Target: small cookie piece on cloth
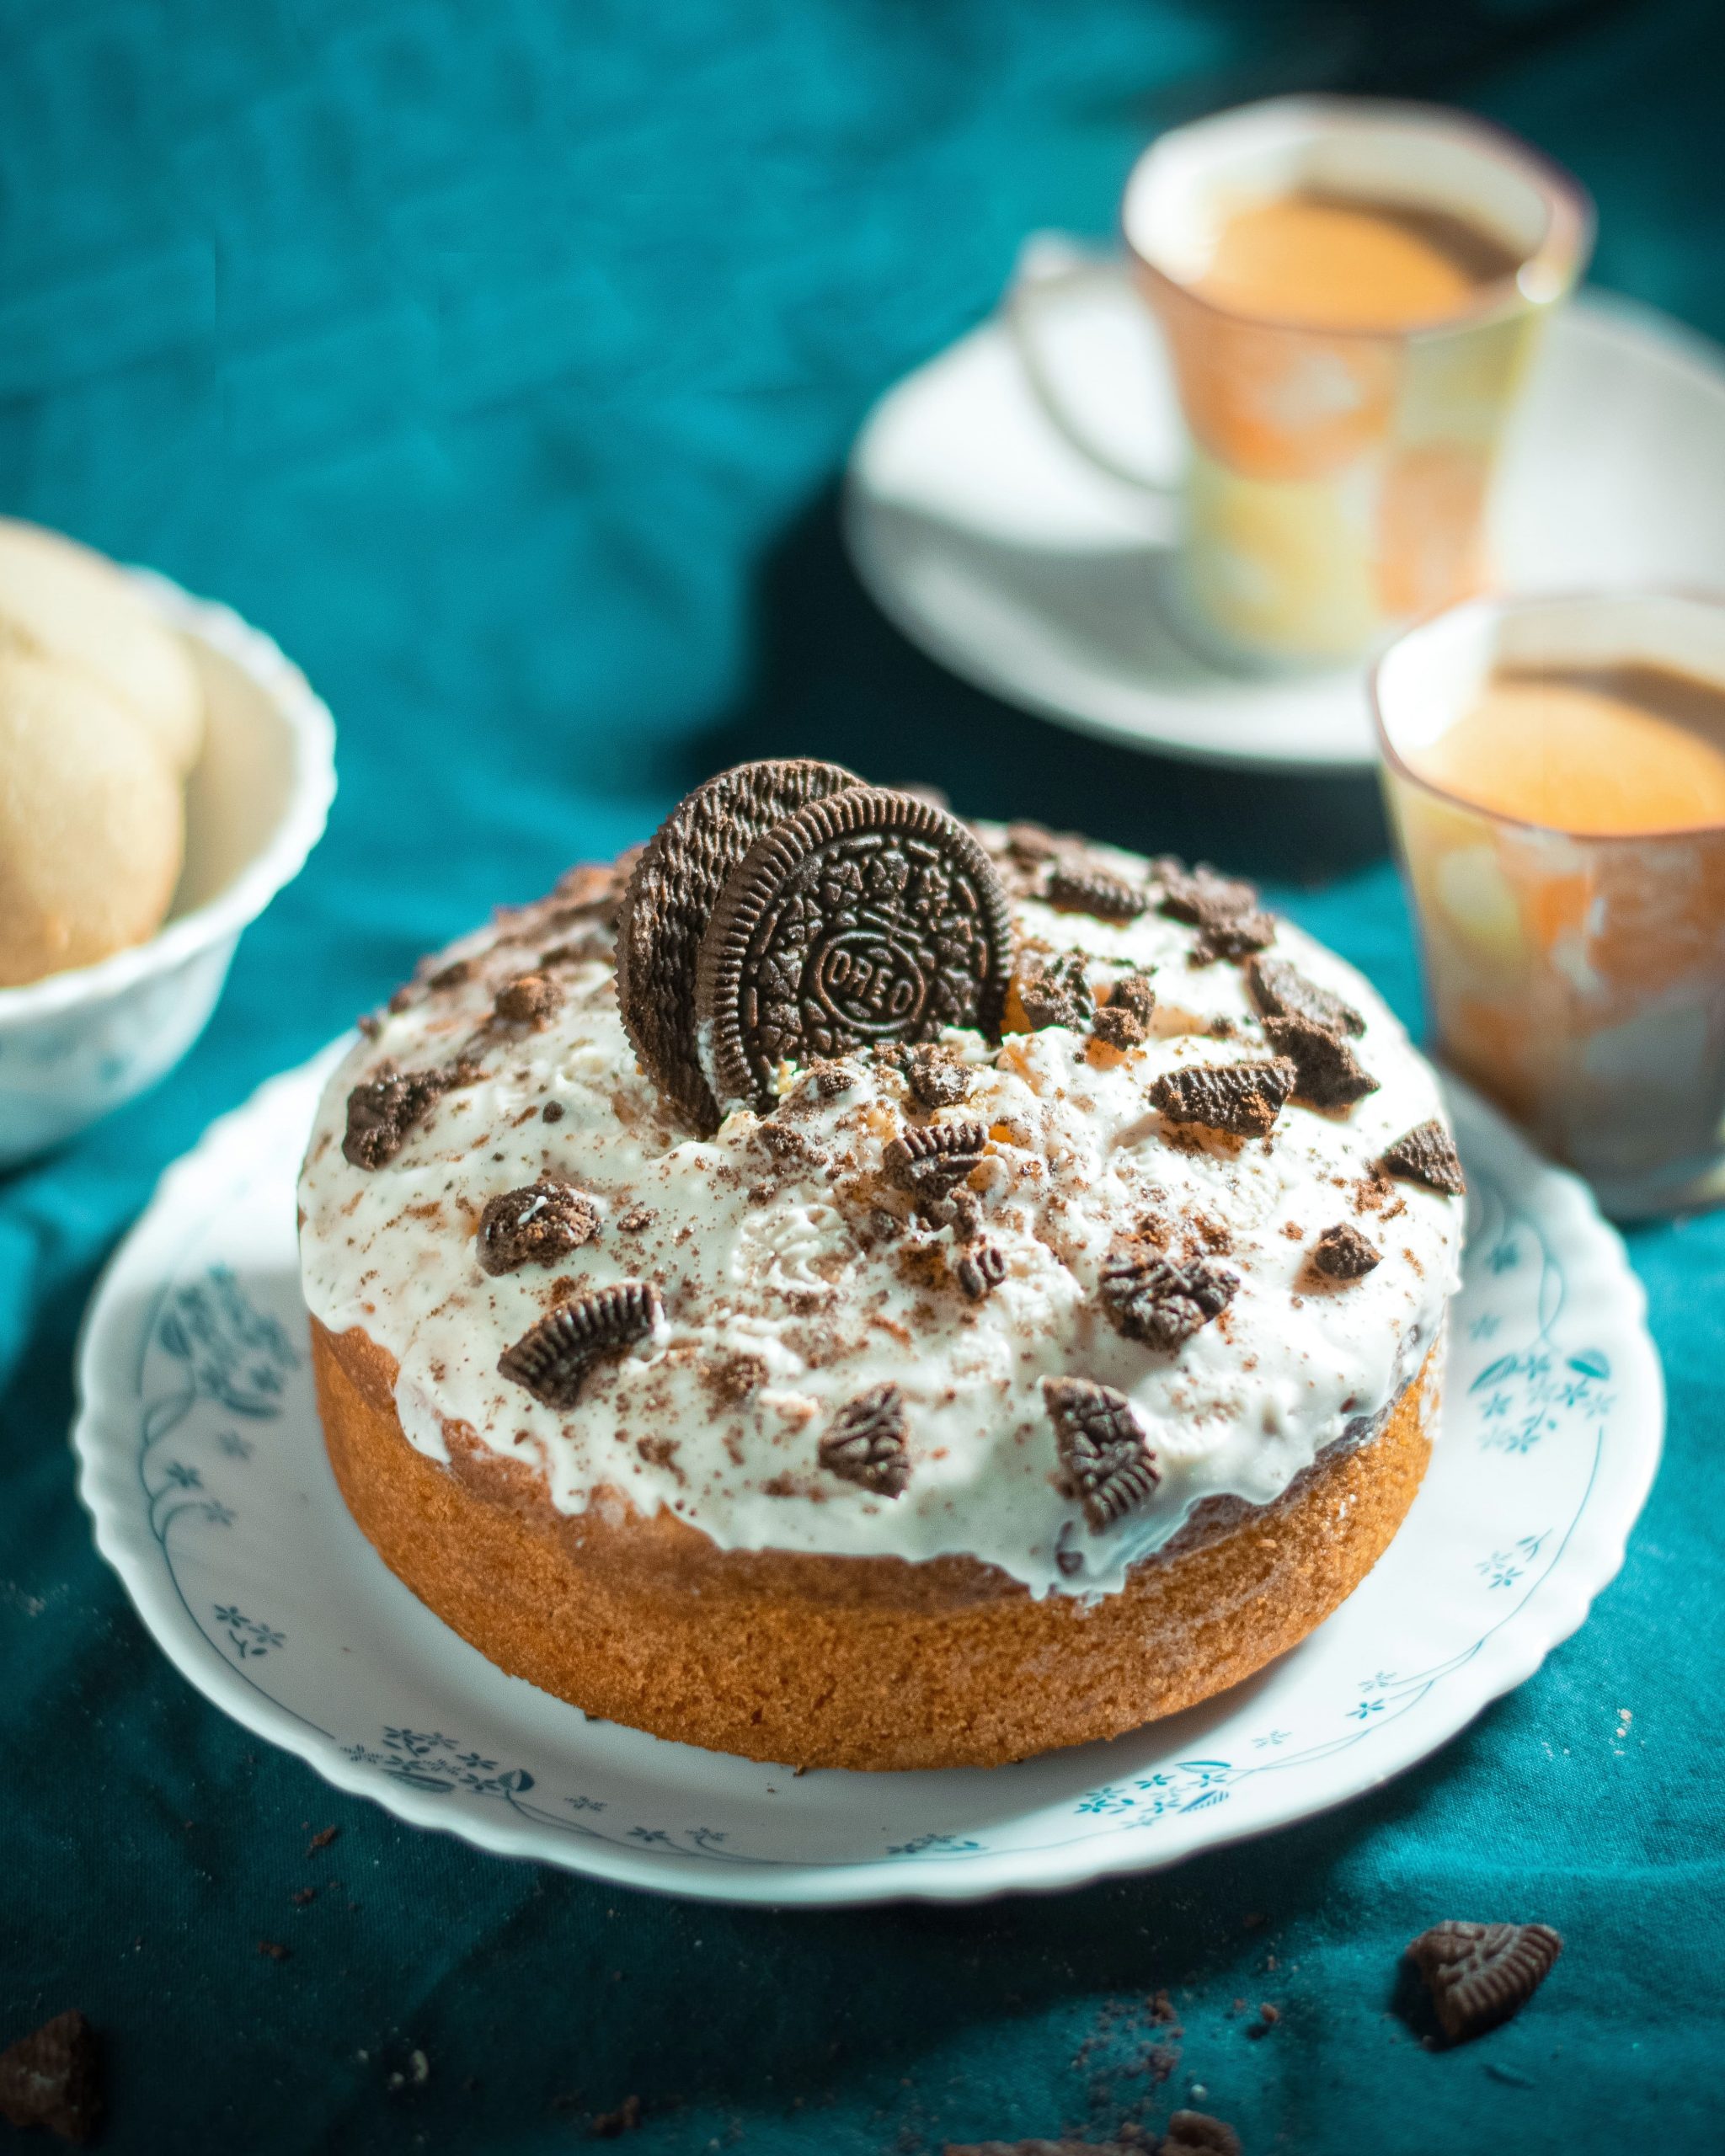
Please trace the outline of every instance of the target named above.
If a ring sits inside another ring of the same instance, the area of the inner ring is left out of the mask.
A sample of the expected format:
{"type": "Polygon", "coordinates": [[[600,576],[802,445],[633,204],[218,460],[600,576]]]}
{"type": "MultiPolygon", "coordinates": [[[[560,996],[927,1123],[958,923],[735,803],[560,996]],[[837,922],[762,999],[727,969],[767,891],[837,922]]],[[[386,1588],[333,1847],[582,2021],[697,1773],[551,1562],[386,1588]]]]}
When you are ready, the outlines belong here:
{"type": "Polygon", "coordinates": [[[178,778],[184,778],[197,760],[204,734],[206,695],[186,643],[162,619],[129,577],[105,557],[58,533],[12,519],[0,518],[0,651],[33,656],[89,683],[126,707],[178,778]]]}
{"type": "Polygon", "coordinates": [[[1558,1932],[1543,1924],[1485,1924],[1450,1919],[1434,1925],[1412,1942],[1406,1953],[1424,1978],[1440,2025],[1451,2044],[1466,2041],[1509,2020],[1526,2004],[1550,1972],[1563,1947],[1558,1932]]]}
{"type": "Polygon", "coordinates": [[[701,942],[727,878],[760,837],[810,802],[862,783],[845,768],[811,759],[776,759],[734,766],[694,790],[667,816],[633,869],[617,921],[617,994],[624,1027],[645,1070],[703,1135],[715,1131],[722,1117],[697,1055],[695,987],[701,942]]]}
{"type": "Polygon", "coordinates": [[[728,878],[702,941],[696,979],[697,1033],[702,1071],[719,1106],[773,1107],[780,1069],[871,1044],[930,1041],[948,1028],[973,1028],[997,1039],[1012,959],[1012,931],[1007,894],[985,851],[969,829],[926,800],[860,785],[814,801],[761,837],[728,878]]]}
{"type": "Polygon", "coordinates": [[[14,2127],[43,2127],[67,2142],[83,2142],[93,2133],[104,2106],[96,2035],[82,2012],[72,2009],[56,2016],[0,2052],[0,2114],[14,2127]]]}
{"type": "Polygon", "coordinates": [[[53,973],[87,965],[148,939],[162,924],[179,877],[184,848],[184,810],[179,776],[131,710],[96,679],[7,647],[0,622],[0,987],[23,985],[53,973]]]}
{"type": "Polygon", "coordinates": [[[1208,2115],[1182,2109],[1171,2115],[1167,2134],[1162,2143],[1158,2156],[1242,2156],[1242,2144],[1237,2132],[1230,2124],[1208,2115]]]}

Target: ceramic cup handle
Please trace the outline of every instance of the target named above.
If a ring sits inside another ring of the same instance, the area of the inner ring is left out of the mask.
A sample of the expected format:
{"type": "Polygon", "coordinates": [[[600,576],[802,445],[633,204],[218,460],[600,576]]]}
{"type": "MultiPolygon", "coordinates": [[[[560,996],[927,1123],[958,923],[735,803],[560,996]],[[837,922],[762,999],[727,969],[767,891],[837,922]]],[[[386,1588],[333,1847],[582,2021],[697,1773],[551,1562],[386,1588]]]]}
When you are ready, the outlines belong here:
{"type": "MultiPolygon", "coordinates": [[[[1062,234],[1045,232],[1031,235],[1022,248],[1004,307],[1005,319],[1028,384],[1043,413],[1074,450],[1111,478],[1138,490],[1172,501],[1178,489],[1174,479],[1122,455],[1076,407],[1064,371],[1051,352],[1048,326],[1054,311],[1088,296],[1119,302],[1124,274],[1120,256],[1086,248],[1062,234]]],[[[1147,344],[1157,334],[1148,308],[1139,308],[1147,344]]],[[[1146,351],[1146,372],[1152,356],[1146,351]]]]}

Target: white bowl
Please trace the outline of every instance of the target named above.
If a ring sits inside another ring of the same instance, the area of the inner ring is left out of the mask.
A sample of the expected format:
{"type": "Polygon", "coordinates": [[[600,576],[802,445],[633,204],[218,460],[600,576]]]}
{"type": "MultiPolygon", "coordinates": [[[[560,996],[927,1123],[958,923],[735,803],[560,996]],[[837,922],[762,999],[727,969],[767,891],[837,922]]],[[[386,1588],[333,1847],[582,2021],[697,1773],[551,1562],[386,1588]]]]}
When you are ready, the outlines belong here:
{"type": "Polygon", "coordinates": [[[152,1084],[177,1062],[204,1029],[221,991],[241,931],[298,871],[323,830],[334,790],[334,723],[327,707],[273,642],[223,606],[196,599],[152,571],[131,572],[142,593],[185,638],[207,693],[206,744],[188,784],[186,861],[167,921],[153,938],[93,964],[0,990],[0,1167],[13,1165],[59,1144],[152,1084]]]}

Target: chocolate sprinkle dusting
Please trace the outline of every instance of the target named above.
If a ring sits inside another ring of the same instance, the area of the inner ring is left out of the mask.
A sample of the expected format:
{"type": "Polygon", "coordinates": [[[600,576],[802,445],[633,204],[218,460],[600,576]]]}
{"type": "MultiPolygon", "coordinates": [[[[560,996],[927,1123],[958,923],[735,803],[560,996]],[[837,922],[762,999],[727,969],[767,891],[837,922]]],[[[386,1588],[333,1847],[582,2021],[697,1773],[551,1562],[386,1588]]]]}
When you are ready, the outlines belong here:
{"type": "Polygon", "coordinates": [[[1146,910],[1148,897],[1143,890],[1114,874],[1075,862],[1056,866],[1049,878],[1045,895],[1048,905],[1058,910],[1083,913],[1104,921],[1124,921],[1136,917],[1146,910]]]}
{"type": "Polygon", "coordinates": [[[412,1128],[426,1115],[446,1092],[475,1083],[481,1074],[477,1065],[462,1062],[444,1068],[403,1073],[387,1063],[350,1091],[342,1151],[350,1164],[371,1171],[384,1167],[398,1155],[412,1128]]]}
{"type": "Polygon", "coordinates": [[[1209,1257],[1175,1263],[1138,1236],[1118,1241],[1102,1269],[1100,1294],[1112,1321],[1122,1334],[1158,1350],[1172,1351],[1224,1310],[1240,1286],[1238,1274],[1209,1257]]]}
{"type": "Polygon", "coordinates": [[[1359,1230],[1348,1222],[1328,1227],[1316,1241],[1311,1250],[1311,1263],[1317,1272],[1333,1279],[1347,1281],[1364,1277],[1381,1262],[1381,1254],[1359,1230]]]}
{"type": "Polygon", "coordinates": [[[911,1474],[902,1396],[897,1385],[887,1382],[870,1389],[839,1410],[819,1444],[820,1464],[831,1473],[879,1495],[896,1499],[908,1485],[911,1474]]]}
{"type": "Polygon", "coordinates": [[[65,2141],[83,2142],[93,2131],[104,2108],[97,2040],[85,2015],[75,2009],[58,2015],[0,2052],[0,2112],[13,2127],[45,2127],[65,2141]]]}
{"type": "Polygon", "coordinates": [[[986,1129],[979,1121],[968,1121],[909,1129],[884,1148],[883,1166],[889,1181],[918,1197],[941,1198],[965,1179],[982,1159],[987,1139],[986,1129]]]}
{"type": "Polygon", "coordinates": [[[651,1333],[664,1307],[659,1290],[651,1283],[630,1280],[563,1303],[540,1320],[499,1357],[498,1371],[552,1408],[563,1412],[574,1406],[592,1364],[603,1356],[620,1353],[651,1333]]]}
{"type": "Polygon", "coordinates": [[[590,1240],[598,1229],[598,1212],[591,1199],[562,1178],[546,1175],[526,1186],[494,1196],[484,1207],[476,1240],[476,1255],[482,1271],[493,1277],[511,1273],[526,1263],[551,1264],[590,1240]]]}
{"type": "Polygon", "coordinates": [[[1189,1066],[1161,1075],[1149,1090],[1150,1103],[1172,1123],[1197,1124],[1242,1137],[1266,1137],[1293,1089],[1296,1074],[1292,1061],[1280,1059],[1230,1065],[1189,1066]]]}
{"type": "Polygon", "coordinates": [[[980,1241],[960,1257],[954,1269],[959,1285],[967,1298],[973,1301],[981,1301],[1006,1278],[1007,1268],[1003,1254],[995,1244],[980,1241]]]}
{"type": "Polygon", "coordinates": [[[1313,984],[1289,961],[1257,955],[1249,961],[1245,969],[1247,985],[1261,1015],[1266,1017],[1299,1018],[1328,1033],[1358,1037],[1365,1032],[1365,1022],[1362,1015],[1339,996],[1313,984]]]}
{"type": "Polygon", "coordinates": [[[1033,1031],[1059,1025],[1081,1032],[1092,1022],[1095,1006],[1086,974],[1086,962],[1082,953],[1070,952],[1051,956],[1028,953],[1021,961],[1012,983],[1017,1001],[1033,1031]]]}
{"type": "Polygon", "coordinates": [[[1377,1165],[1391,1176],[1418,1182],[1448,1195],[1465,1195],[1466,1183],[1451,1137],[1439,1121],[1433,1118],[1407,1132],[1386,1149],[1377,1165]]]}
{"type": "Polygon", "coordinates": [[[1088,1525],[1097,1533],[1149,1500],[1160,1478],[1153,1456],[1125,1396],[1103,1385],[1082,1378],[1044,1378],[1043,1388],[1070,1494],[1080,1500],[1088,1525]]]}
{"type": "Polygon", "coordinates": [[[1284,1017],[1268,1017],[1263,1022],[1266,1036],[1274,1049],[1293,1060],[1297,1074],[1293,1097],[1306,1104],[1325,1109],[1348,1107],[1379,1089],[1379,1081],[1360,1065],[1353,1049],[1336,1033],[1300,1015],[1284,1017]]]}
{"type": "Polygon", "coordinates": [[[1526,2004],[1550,1972],[1562,1948],[1561,1935],[1543,1924],[1484,1924],[1451,1920],[1436,1924],[1413,1941],[1406,1951],[1427,1983],[1440,2025],[1451,2043],[1465,2042],[1509,2020],[1526,2004]]]}

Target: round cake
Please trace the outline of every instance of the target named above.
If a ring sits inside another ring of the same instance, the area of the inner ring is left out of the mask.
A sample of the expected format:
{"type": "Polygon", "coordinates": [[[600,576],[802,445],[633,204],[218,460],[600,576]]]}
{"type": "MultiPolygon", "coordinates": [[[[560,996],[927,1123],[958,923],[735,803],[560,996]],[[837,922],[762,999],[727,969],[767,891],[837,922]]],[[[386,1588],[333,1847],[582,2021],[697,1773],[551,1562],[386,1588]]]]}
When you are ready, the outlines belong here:
{"type": "Polygon", "coordinates": [[[1230,878],[1022,825],[977,826],[825,765],[745,766],[689,798],[644,852],[589,868],[423,964],[336,1070],[323,1100],[301,1179],[302,1254],[321,1412],[334,1473],[358,1525],[414,1594],[495,1663],[593,1714],[669,1737],[788,1765],[891,1769],[999,1763],[1122,1732],[1217,1694],[1300,1641],[1365,1577],[1407,1513],[1427,1464],[1462,1230],[1462,1181],[1433,1074],[1364,979],[1230,878]]]}

